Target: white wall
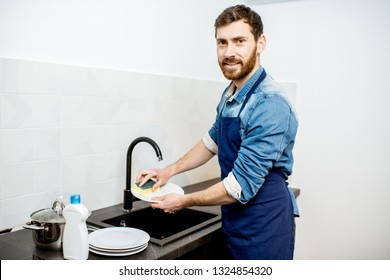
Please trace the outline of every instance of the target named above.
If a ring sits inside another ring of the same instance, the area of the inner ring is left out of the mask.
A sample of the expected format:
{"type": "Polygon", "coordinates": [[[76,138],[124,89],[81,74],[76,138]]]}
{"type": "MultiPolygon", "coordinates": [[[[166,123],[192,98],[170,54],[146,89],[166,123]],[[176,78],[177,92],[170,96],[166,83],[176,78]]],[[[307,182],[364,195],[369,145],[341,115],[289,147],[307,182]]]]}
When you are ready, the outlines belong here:
{"type": "Polygon", "coordinates": [[[0,55],[15,58],[27,58],[53,62],[61,62],[69,64],[77,64],[148,72],[211,78],[221,77],[216,63],[213,22],[226,1],[220,1],[213,3],[203,0],[199,1],[161,0],[136,1],[120,0],[36,0],[32,1],[20,0],[0,0],[0,55]]]}
{"type": "MultiPolygon", "coordinates": [[[[388,146],[390,135],[390,114],[388,109],[390,86],[387,80],[390,64],[388,53],[390,43],[388,34],[390,3],[385,0],[312,0],[255,6],[263,18],[268,45],[261,61],[269,73],[279,80],[296,81],[298,85],[297,109],[301,120],[295,153],[296,161],[293,183],[302,190],[298,201],[302,217],[297,220],[296,259],[390,259],[390,205],[387,201],[390,193],[386,175],[390,153],[388,146]]],[[[218,68],[215,55],[213,22],[221,10],[238,1],[210,1],[206,0],[188,1],[173,0],[161,1],[10,1],[0,0],[0,57],[8,57],[94,66],[217,80],[223,80],[218,68]]]]}

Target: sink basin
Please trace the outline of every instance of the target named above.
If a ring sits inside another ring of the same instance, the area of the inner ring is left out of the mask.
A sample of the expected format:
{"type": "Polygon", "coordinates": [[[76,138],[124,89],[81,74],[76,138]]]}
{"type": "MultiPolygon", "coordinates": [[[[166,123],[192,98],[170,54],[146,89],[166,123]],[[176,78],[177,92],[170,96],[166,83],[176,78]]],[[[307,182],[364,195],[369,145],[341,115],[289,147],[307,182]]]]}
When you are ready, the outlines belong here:
{"type": "Polygon", "coordinates": [[[149,234],[151,238],[150,241],[161,246],[191,233],[220,221],[221,218],[219,214],[213,213],[187,208],[171,214],[166,213],[159,209],[154,209],[150,207],[145,208],[126,213],[122,211],[115,211],[94,216],[91,216],[87,223],[100,227],[123,226],[137,228],[143,230],[149,234]]]}

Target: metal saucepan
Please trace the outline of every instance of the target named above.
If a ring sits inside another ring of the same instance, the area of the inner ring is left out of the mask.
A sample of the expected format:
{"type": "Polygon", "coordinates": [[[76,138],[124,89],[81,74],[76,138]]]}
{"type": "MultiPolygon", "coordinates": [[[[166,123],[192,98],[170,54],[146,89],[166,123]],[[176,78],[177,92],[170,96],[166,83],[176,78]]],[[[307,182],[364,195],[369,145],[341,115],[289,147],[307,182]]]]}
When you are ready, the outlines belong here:
{"type": "Polygon", "coordinates": [[[56,200],[54,203],[52,208],[47,208],[39,210],[34,212],[30,215],[31,221],[22,226],[27,229],[32,230],[33,239],[36,245],[41,248],[50,249],[62,249],[62,241],[65,222],[62,212],[64,205],[61,201],[56,200]]]}

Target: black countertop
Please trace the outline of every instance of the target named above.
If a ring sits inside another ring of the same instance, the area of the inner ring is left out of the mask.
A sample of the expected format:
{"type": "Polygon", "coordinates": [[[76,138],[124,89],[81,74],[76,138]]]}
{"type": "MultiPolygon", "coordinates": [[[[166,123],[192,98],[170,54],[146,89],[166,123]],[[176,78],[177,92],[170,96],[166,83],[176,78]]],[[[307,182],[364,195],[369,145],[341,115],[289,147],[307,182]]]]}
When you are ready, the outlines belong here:
{"type": "MultiPolygon", "coordinates": [[[[216,241],[221,239],[222,234],[221,229],[221,223],[218,222],[198,230],[163,246],[158,245],[150,242],[147,248],[140,253],[133,255],[121,257],[103,256],[90,252],[89,259],[93,260],[118,259],[141,260],[169,259],[188,258],[208,258],[207,253],[199,249],[216,241]]],[[[50,250],[37,247],[33,240],[31,230],[22,229],[20,230],[0,235],[0,260],[25,260],[38,259],[63,260],[62,250],[50,250]]],[[[183,189],[188,193],[204,189],[219,181],[217,179],[211,180],[188,186],[183,189]]],[[[116,211],[122,207],[122,203],[94,211],[92,211],[92,215],[100,215],[105,212],[116,211]]],[[[203,209],[208,212],[216,213],[220,213],[220,206],[214,206],[212,207],[193,207],[196,209],[203,209]]],[[[150,204],[142,201],[137,201],[133,204],[135,209],[145,208],[150,204]]],[[[299,195],[300,189],[291,189],[296,197],[299,195]]]]}

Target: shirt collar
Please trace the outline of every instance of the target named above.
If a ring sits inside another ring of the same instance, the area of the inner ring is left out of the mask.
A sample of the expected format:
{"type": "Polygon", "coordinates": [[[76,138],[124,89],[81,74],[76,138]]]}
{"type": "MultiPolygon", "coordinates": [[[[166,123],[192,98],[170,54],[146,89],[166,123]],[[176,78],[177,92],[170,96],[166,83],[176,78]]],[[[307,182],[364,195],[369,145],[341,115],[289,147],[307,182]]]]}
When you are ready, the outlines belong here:
{"type": "Polygon", "coordinates": [[[263,70],[262,66],[259,67],[259,68],[250,78],[243,86],[237,93],[237,91],[232,81],[231,85],[229,87],[228,91],[226,92],[226,96],[227,98],[230,103],[233,99],[234,100],[239,103],[240,103],[252,87],[261,74],[263,70]]]}

